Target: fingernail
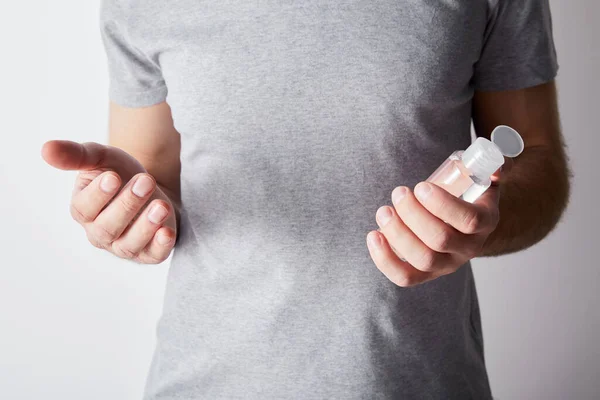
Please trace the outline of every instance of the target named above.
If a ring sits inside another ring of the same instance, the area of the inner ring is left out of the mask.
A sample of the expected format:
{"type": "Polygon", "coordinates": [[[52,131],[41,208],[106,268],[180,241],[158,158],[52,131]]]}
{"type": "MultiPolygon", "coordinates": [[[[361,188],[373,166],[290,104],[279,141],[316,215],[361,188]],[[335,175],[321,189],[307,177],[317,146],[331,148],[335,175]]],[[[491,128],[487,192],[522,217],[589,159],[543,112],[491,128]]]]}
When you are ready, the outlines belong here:
{"type": "Polygon", "coordinates": [[[170,237],[164,233],[158,233],[157,238],[157,242],[161,245],[166,245],[170,243],[171,241],[171,237],[170,237]]]}
{"type": "Polygon", "coordinates": [[[403,186],[400,186],[395,188],[392,192],[391,196],[392,198],[392,203],[397,204],[406,196],[407,192],[407,188],[403,186]]]}
{"type": "Polygon", "coordinates": [[[375,232],[371,231],[367,236],[367,240],[369,247],[370,247],[374,248],[378,246],[379,242],[379,240],[378,236],[375,232]]]}
{"type": "Polygon", "coordinates": [[[415,195],[419,200],[423,201],[427,200],[430,195],[432,190],[430,184],[426,183],[419,183],[415,188],[415,192],[414,190],[415,195]]]}
{"type": "Polygon", "coordinates": [[[153,205],[148,214],[148,218],[152,223],[157,224],[163,221],[166,217],[168,213],[167,209],[164,207],[160,205],[153,205]]]}
{"type": "Polygon", "coordinates": [[[105,176],[101,179],[100,186],[101,190],[106,193],[111,193],[115,191],[119,186],[119,181],[114,175],[110,174],[105,176]]]}
{"type": "Polygon", "coordinates": [[[391,219],[393,215],[391,209],[387,206],[382,206],[384,207],[380,207],[376,214],[376,217],[380,225],[381,226],[382,226],[388,223],[391,219]]]}
{"type": "Polygon", "coordinates": [[[136,196],[140,197],[144,197],[148,195],[152,191],[154,184],[153,180],[146,176],[141,176],[143,177],[138,178],[133,186],[132,191],[136,196]]]}

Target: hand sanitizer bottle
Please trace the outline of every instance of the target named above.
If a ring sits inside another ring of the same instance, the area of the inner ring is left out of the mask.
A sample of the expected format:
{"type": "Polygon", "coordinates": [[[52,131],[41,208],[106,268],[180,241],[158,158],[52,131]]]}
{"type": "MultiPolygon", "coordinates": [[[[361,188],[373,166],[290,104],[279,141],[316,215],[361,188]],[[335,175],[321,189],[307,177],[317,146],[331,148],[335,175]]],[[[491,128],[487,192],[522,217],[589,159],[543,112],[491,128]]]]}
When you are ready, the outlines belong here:
{"type": "Polygon", "coordinates": [[[524,144],[522,138],[514,129],[504,125],[500,125],[494,129],[491,135],[491,141],[482,137],[477,138],[467,149],[454,152],[450,156],[427,180],[441,187],[453,195],[471,203],[483,194],[491,185],[490,177],[504,164],[504,156],[511,157],[516,157],[524,150],[524,144]]]}
{"type": "MultiPolygon", "coordinates": [[[[495,128],[491,134],[491,141],[480,136],[465,150],[456,151],[450,155],[448,159],[439,166],[427,180],[444,189],[454,196],[471,203],[481,196],[491,185],[491,177],[504,163],[504,157],[516,157],[525,149],[523,140],[517,131],[505,125],[500,125],[495,128]]],[[[392,247],[395,254],[399,256],[402,261],[406,260],[392,247]]]]}

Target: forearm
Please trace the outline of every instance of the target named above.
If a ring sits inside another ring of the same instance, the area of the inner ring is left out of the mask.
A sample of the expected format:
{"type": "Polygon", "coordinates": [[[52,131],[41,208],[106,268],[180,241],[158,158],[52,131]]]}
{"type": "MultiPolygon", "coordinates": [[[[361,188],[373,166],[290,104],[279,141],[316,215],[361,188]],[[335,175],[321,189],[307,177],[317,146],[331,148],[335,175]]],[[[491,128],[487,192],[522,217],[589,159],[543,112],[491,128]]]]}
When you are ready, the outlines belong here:
{"type": "Polygon", "coordinates": [[[513,167],[507,177],[500,181],[500,220],[496,229],[489,237],[484,246],[482,256],[493,256],[515,252],[531,246],[543,239],[558,223],[566,207],[570,191],[570,174],[563,147],[559,150],[546,146],[541,145],[527,148],[516,160],[513,167]]]}
{"type": "Polygon", "coordinates": [[[156,180],[158,187],[168,199],[172,205],[176,214],[177,226],[179,226],[179,217],[181,205],[180,184],[180,174],[181,170],[180,155],[181,143],[179,134],[174,127],[170,109],[166,102],[147,107],[137,108],[131,108],[123,107],[111,102],[109,109],[110,113],[109,124],[109,144],[122,149],[136,159],[151,176],[156,180]]]}

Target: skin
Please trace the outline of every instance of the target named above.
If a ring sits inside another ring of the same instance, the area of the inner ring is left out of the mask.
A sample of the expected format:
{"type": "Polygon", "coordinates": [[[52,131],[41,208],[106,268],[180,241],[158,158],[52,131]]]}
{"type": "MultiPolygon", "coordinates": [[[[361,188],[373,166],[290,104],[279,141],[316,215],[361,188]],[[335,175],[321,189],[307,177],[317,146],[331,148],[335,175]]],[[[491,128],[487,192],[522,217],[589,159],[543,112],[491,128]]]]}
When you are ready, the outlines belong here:
{"type": "Polygon", "coordinates": [[[567,205],[570,191],[570,173],[560,128],[555,82],[521,90],[496,92],[476,92],[473,101],[473,120],[477,136],[489,137],[495,126],[505,124],[516,129],[524,139],[525,149],[522,154],[494,175],[492,187],[472,204],[456,198],[434,184],[421,181],[413,190],[399,185],[391,191],[392,206],[381,206],[374,217],[380,229],[367,233],[367,244],[372,259],[381,272],[398,286],[409,287],[429,281],[456,271],[465,263],[475,257],[494,256],[515,252],[531,246],[543,239],[558,223],[567,205]]]}
{"type": "Polygon", "coordinates": [[[126,108],[111,103],[109,115],[109,146],[93,143],[79,143],[55,140],[45,143],[42,149],[42,156],[51,165],[59,169],[79,171],[71,200],[71,217],[84,228],[91,245],[108,251],[119,257],[146,264],[156,264],[165,260],[169,255],[176,241],[180,199],[180,137],[174,127],[169,106],[164,102],[155,106],[140,108],[126,108]]]}
{"type": "MultiPolygon", "coordinates": [[[[526,145],[524,152],[514,161],[508,159],[503,169],[493,177],[494,184],[473,204],[457,199],[435,185],[422,182],[412,191],[406,187],[396,187],[391,194],[393,206],[380,206],[375,217],[381,231],[370,231],[366,237],[369,252],[377,268],[396,285],[404,287],[416,285],[453,272],[470,259],[480,256],[493,256],[517,251],[533,245],[545,237],[558,222],[566,206],[569,193],[569,172],[559,125],[555,84],[551,83],[512,92],[476,92],[473,101],[473,120],[478,135],[488,137],[495,125],[508,124],[520,132],[526,145]],[[388,211],[389,218],[385,218],[384,211],[388,211]]],[[[58,169],[79,171],[71,202],[71,215],[84,229],[91,243],[120,257],[143,263],[160,263],[168,257],[176,241],[180,205],[180,137],[174,127],[169,106],[165,103],[143,108],[126,108],[110,103],[109,145],[52,140],[44,144],[42,151],[43,159],[58,169]]]]}

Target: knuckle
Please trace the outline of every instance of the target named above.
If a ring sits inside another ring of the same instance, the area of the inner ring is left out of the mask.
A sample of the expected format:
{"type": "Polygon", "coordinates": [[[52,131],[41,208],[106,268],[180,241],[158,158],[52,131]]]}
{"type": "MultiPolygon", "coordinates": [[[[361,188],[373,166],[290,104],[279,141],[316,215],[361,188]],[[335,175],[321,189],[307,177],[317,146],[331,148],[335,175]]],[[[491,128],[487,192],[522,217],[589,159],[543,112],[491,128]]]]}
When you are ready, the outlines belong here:
{"type": "Polygon", "coordinates": [[[168,252],[165,254],[158,252],[147,250],[142,255],[143,262],[146,264],[159,264],[166,260],[167,259],[170,252],[168,252]]]}
{"type": "Polygon", "coordinates": [[[478,245],[474,245],[466,247],[463,252],[464,254],[469,260],[479,256],[481,252],[481,250],[483,246],[482,244],[476,244],[478,245]]]}
{"type": "Polygon", "coordinates": [[[145,261],[146,264],[159,264],[163,262],[166,258],[167,257],[160,257],[158,258],[154,256],[150,255],[149,254],[147,258],[145,261]]]}
{"type": "Polygon", "coordinates": [[[90,244],[96,248],[101,249],[106,249],[106,247],[103,242],[102,242],[95,236],[89,231],[86,231],[87,237],[88,240],[90,244]]]}
{"type": "Polygon", "coordinates": [[[139,208],[139,201],[132,196],[134,195],[125,195],[127,196],[123,196],[119,197],[119,206],[128,214],[132,214],[137,212],[139,208]]]}
{"type": "Polygon", "coordinates": [[[79,209],[75,204],[71,203],[70,205],[70,209],[69,209],[72,219],[81,224],[90,222],[93,220],[82,212],[79,209]]]}
{"type": "Polygon", "coordinates": [[[467,212],[464,218],[465,233],[472,234],[476,233],[480,231],[483,224],[483,218],[481,212],[467,212]]]}
{"type": "Polygon", "coordinates": [[[75,187],[76,189],[81,190],[88,186],[95,178],[99,175],[97,171],[79,171],[75,180],[75,187]]]}
{"type": "Polygon", "coordinates": [[[408,287],[415,286],[418,282],[413,275],[411,275],[405,272],[401,272],[396,275],[394,281],[393,279],[393,283],[400,287],[408,287]]]}
{"type": "Polygon", "coordinates": [[[434,251],[430,251],[426,250],[421,255],[418,261],[415,266],[418,269],[424,272],[433,272],[435,268],[436,254],[434,251]]]}
{"type": "Polygon", "coordinates": [[[84,154],[85,152],[86,154],[85,156],[86,158],[90,150],[93,150],[96,154],[96,162],[94,166],[93,165],[94,169],[98,169],[105,164],[108,154],[109,147],[93,142],[82,142],[84,154]]]}
{"type": "Polygon", "coordinates": [[[441,229],[431,238],[431,242],[430,247],[434,250],[440,252],[444,252],[448,250],[452,241],[452,233],[447,229],[441,229]]]}
{"type": "Polygon", "coordinates": [[[112,251],[117,257],[130,260],[133,259],[137,257],[137,252],[134,251],[125,246],[124,247],[122,243],[114,242],[112,244],[112,251]]]}
{"type": "Polygon", "coordinates": [[[98,152],[98,161],[96,165],[96,167],[100,167],[100,166],[104,165],[108,157],[109,149],[109,147],[101,145],[99,145],[97,150],[98,152]]]}
{"type": "Polygon", "coordinates": [[[101,243],[105,246],[111,243],[118,237],[118,233],[109,229],[102,225],[96,223],[92,225],[91,230],[92,235],[101,243]]]}

